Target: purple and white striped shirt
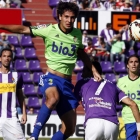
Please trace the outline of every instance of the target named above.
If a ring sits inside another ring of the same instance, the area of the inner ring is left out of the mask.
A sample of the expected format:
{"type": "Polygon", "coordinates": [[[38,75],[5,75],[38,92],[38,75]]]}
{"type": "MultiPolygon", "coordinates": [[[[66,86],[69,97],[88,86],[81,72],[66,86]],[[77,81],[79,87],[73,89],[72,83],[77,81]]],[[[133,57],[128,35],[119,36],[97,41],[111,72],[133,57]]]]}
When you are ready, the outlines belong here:
{"type": "Polygon", "coordinates": [[[111,8],[113,3],[109,3],[109,1],[106,1],[104,4],[104,6],[106,9],[107,10],[111,8]]]}
{"type": "Polygon", "coordinates": [[[116,35],[114,30],[113,29],[107,30],[109,29],[103,29],[101,32],[100,37],[103,37],[105,42],[109,42],[111,38],[112,40],[113,36],[115,36],[116,35]]]}
{"type": "Polygon", "coordinates": [[[23,81],[22,76],[16,72],[14,71],[10,71],[7,73],[1,73],[0,71],[0,118],[10,118],[17,117],[16,102],[16,90],[18,89],[22,89],[23,81]]]}
{"type": "Polygon", "coordinates": [[[128,31],[127,30],[123,32],[122,36],[122,40],[128,40],[129,38],[128,31]]]}

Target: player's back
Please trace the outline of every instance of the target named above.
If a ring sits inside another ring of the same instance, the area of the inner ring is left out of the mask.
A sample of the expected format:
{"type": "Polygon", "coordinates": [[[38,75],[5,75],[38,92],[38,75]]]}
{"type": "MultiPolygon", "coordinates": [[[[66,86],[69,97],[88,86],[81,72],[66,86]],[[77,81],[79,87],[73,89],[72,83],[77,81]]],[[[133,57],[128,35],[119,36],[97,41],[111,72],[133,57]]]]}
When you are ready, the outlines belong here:
{"type": "Polygon", "coordinates": [[[117,124],[118,122],[116,110],[116,102],[119,102],[120,99],[126,95],[120,90],[116,87],[116,85],[106,80],[100,81],[102,82],[97,82],[92,78],[90,79],[85,79],[87,80],[82,79],[82,80],[78,82],[75,88],[75,94],[79,93],[82,98],[82,103],[85,109],[86,116],[86,120],[90,118],[100,118],[108,120],[117,124]],[[80,91],[77,90],[79,87],[80,91]]]}
{"type": "Polygon", "coordinates": [[[8,118],[17,117],[16,104],[16,89],[21,85],[17,85],[18,79],[19,81],[20,76],[17,72],[13,71],[9,71],[8,73],[1,73],[0,71],[0,118],[8,118]]]}

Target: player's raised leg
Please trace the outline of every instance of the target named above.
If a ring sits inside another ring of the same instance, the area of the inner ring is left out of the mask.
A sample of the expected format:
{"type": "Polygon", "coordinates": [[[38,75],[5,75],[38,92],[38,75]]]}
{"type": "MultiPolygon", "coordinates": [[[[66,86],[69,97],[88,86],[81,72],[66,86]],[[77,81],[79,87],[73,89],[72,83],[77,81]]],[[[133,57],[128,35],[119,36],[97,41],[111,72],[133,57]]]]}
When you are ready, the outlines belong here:
{"type": "Polygon", "coordinates": [[[55,109],[56,106],[59,100],[59,94],[56,87],[52,84],[52,87],[48,87],[47,85],[49,85],[48,83],[44,83],[46,86],[43,86],[40,88],[42,92],[43,90],[46,92],[43,92],[44,97],[45,95],[46,100],[45,104],[42,106],[39,112],[36,123],[34,127],[33,133],[32,134],[30,140],[32,140],[33,137],[36,140],[38,140],[38,138],[40,131],[49,118],[53,109],[55,109]]]}
{"type": "Polygon", "coordinates": [[[51,140],[65,140],[72,135],[73,135],[74,131],[75,133],[76,118],[76,109],[72,109],[74,110],[71,110],[67,112],[63,115],[62,114],[62,118],[61,116],[60,118],[62,122],[62,128],[56,133],[54,135],[51,140]]]}

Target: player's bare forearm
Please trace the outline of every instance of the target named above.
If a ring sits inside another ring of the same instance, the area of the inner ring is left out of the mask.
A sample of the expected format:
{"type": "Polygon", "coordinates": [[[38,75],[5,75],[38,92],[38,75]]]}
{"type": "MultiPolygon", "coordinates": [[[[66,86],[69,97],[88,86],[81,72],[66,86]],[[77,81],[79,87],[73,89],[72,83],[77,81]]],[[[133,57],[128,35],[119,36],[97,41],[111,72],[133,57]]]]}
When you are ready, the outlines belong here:
{"type": "Polygon", "coordinates": [[[26,110],[25,101],[23,95],[22,89],[18,89],[17,91],[17,95],[20,106],[22,110],[22,113],[25,114],[26,114],[26,110]]]}
{"type": "Polygon", "coordinates": [[[0,29],[2,29],[13,33],[24,34],[30,34],[30,30],[29,27],[21,25],[0,25],[0,29]]]}
{"type": "Polygon", "coordinates": [[[128,97],[126,98],[125,98],[121,101],[130,107],[132,111],[134,117],[137,123],[140,123],[140,115],[138,107],[136,103],[128,97]]]}

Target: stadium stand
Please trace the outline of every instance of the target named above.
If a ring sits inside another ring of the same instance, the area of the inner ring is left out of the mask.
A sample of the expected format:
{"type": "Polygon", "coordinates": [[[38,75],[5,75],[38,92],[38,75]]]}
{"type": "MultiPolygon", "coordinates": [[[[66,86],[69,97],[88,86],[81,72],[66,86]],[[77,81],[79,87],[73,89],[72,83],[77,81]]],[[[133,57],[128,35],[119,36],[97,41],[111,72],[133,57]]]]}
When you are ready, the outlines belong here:
{"type": "Polygon", "coordinates": [[[105,79],[106,79],[115,84],[117,83],[116,78],[114,73],[106,73],[105,75],[105,79]]]}
{"type": "Polygon", "coordinates": [[[18,58],[22,58],[23,60],[22,49],[21,47],[15,47],[15,54],[16,52],[15,57],[18,58]]]}
{"type": "Polygon", "coordinates": [[[28,100],[28,106],[27,104],[28,107],[39,108],[41,107],[39,103],[39,98],[37,97],[29,97],[28,100]]]}
{"type": "Polygon", "coordinates": [[[35,53],[35,48],[25,48],[25,50],[24,55],[26,59],[37,59],[36,52],[35,53]]]}
{"type": "Polygon", "coordinates": [[[108,72],[113,72],[111,65],[111,62],[109,61],[101,61],[101,65],[103,73],[108,72]]]}
{"type": "Polygon", "coordinates": [[[24,87],[24,93],[26,97],[33,96],[37,96],[37,93],[35,92],[35,88],[33,84],[25,84],[24,87]]]}

